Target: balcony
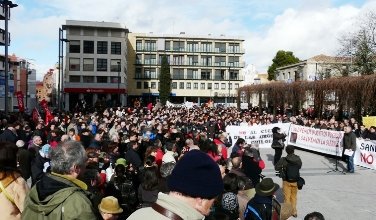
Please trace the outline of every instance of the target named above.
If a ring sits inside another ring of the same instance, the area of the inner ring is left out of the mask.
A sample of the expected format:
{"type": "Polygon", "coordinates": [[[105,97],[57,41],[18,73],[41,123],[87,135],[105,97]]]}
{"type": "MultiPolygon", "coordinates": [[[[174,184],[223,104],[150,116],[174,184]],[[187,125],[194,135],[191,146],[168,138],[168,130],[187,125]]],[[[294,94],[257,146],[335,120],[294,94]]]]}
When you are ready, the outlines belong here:
{"type": "Polygon", "coordinates": [[[157,51],[157,47],[156,46],[153,46],[149,47],[136,47],[136,51],[139,52],[143,51],[146,52],[155,52],[157,51]]]}

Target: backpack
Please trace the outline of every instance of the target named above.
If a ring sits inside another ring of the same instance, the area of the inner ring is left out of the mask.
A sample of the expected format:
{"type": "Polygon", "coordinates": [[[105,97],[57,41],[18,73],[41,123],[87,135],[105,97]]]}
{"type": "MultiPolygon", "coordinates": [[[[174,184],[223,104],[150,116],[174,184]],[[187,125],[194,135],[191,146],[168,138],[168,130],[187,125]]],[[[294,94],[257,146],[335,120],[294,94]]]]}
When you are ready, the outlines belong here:
{"type": "Polygon", "coordinates": [[[300,169],[298,165],[289,163],[286,159],[287,163],[287,165],[285,169],[285,180],[289,182],[297,182],[300,176],[300,172],[299,171],[300,169]]]}
{"type": "Polygon", "coordinates": [[[121,205],[132,206],[136,205],[138,201],[138,199],[136,191],[133,184],[132,180],[122,177],[123,178],[115,177],[114,181],[114,185],[117,191],[118,190],[121,194],[121,199],[122,197],[121,205]]]}

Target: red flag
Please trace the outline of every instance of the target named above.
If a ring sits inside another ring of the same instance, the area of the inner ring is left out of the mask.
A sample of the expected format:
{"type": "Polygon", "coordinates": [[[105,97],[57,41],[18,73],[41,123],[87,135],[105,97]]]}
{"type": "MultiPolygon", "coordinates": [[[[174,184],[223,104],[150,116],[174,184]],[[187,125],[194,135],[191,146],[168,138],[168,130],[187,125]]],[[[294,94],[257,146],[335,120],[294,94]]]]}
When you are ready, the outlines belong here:
{"type": "Polygon", "coordinates": [[[47,108],[45,108],[45,125],[49,125],[47,124],[54,118],[52,114],[51,115],[51,111],[47,108]]]}
{"type": "Polygon", "coordinates": [[[18,108],[20,112],[24,112],[25,111],[23,99],[24,97],[22,91],[20,91],[16,92],[16,93],[18,104],[18,108]]]}
{"type": "Polygon", "coordinates": [[[39,119],[40,116],[38,111],[37,108],[34,108],[32,112],[32,119],[36,125],[38,123],[39,119]]]}

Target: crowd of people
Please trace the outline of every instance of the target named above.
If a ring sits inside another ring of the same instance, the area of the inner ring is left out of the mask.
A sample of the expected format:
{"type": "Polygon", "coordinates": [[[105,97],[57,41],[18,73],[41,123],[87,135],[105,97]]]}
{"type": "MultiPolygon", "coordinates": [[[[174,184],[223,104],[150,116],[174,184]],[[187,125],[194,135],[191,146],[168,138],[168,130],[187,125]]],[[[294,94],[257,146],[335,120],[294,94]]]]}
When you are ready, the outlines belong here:
{"type": "MultiPolygon", "coordinates": [[[[311,119],[304,111],[299,116],[274,115],[266,113],[260,114],[255,111],[240,111],[235,108],[167,108],[159,105],[153,108],[110,108],[100,112],[89,113],[75,112],[55,112],[52,121],[18,116],[1,119],[0,150],[0,178],[2,185],[0,189],[0,209],[7,219],[109,219],[196,219],[242,219],[275,219],[272,212],[274,203],[279,194],[284,194],[285,202],[281,201],[281,215],[283,220],[297,215],[296,204],[296,180],[290,181],[287,177],[283,177],[283,190],[270,178],[264,178],[261,171],[266,167],[257,145],[247,145],[241,137],[234,144],[226,133],[226,125],[240,125],[275,124],[288,122],[323,129],[343,130],[347,126],[351,126],[356,136],[375,140],[375,127],[368,130],[352,118],[344,121],[311,119]]],[[[286,146],[287,158],[281,158],[283,147],[277,146],[278,152],[274,161],[277,170],[281,170],[287,160],[294,158],[299,170],[302,164],[294,153],[292,146],[286,146]]],[[[325,219],[316,213],[311,213],[314,217],[306,219],[325,219]]],[[[273,142],[275,147],[280,141],[273,142]]],[[[277,124],[274,133],[278,133],[277,124]]],[[[285,138],[280,134],[280,139],[285,138]]]]}

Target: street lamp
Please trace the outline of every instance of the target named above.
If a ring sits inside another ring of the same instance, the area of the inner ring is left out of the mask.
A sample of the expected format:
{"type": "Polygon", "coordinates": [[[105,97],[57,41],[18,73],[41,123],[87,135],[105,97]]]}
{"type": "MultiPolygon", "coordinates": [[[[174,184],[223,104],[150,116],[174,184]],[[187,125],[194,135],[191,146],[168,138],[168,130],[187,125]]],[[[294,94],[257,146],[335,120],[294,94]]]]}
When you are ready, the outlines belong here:
{"type": "Polygon", "coordinates": [[[118,66],[118,77],[117,81],[118,87],[117,94],[118,92],[118,102],[121,107],[120,92],[120,70],[121,70],[120,66],[120,62],[117,62],[118,66]]]}
{"type": "Polygon", "coordinates": [[[63,38],[63,29],[61,28],[59,28],[59,54],[58,59],[59,57],[58,72],[58,88],[57,97],[58,103],[57,103],[59,112],[61,109],[61,105],[62,101],[61,99],[62,83],[64,72],[64,43],[63,45],[64,41],[66,43],[71,41],[67,40],[69,39],[63,38]]]}
{"type": "Polygon", "coordinates": [[[0,18],[5,20],[5,65],[5,94],[4,98],[5,102],[4,108],[5,106],[5,115],[8,115],[8,110],[9,112],[8,105],[8,97],[9,93],[8,82],[9,67],[8,60],[8,48],[10,40],[9,39],[8,27],[9,13],[9,9],[17,7],[18,5],[13,3],[10,1],[6,0],[2,0],[1,2],[0,0],[0,5],[1,5],[4,10],[5,8],[5,15],[3,19],[2,17],[0,18]]]}

